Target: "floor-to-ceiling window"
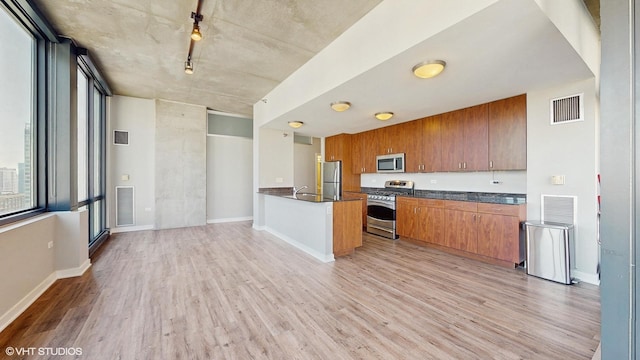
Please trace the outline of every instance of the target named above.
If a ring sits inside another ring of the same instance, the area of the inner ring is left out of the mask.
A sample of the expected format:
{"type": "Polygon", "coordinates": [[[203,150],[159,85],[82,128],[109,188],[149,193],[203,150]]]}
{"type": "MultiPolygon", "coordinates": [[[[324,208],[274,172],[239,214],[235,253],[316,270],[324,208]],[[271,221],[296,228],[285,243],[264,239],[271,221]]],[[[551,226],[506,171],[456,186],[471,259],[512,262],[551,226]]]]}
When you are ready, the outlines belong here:
{"type": "Polygon", "coordinates": [[[105,234],[105,191],[104,187],[105,167],[105,136],[106,108],[104,91],[98,86],[98,82],[94,79],[90,67],[80,57],[78,61],[77,92],[77,126],[78,132],[77,136],[78,176],[78,207],[86,206],[89,212],[89,227],[88,242],[90,246],[105,234]]]}
{"type": "Polygon", "coordinates": [[[38,176],[37,149],[38,109],[37,88],[38,76],[37,72],[38,38],[8,13],[0,10],[0,37],[2,45],[2,55],[0,55],[0,72],[2,76],[0,83],[0,224],[37,208],[41,205],[38,200],[38,176]]]}

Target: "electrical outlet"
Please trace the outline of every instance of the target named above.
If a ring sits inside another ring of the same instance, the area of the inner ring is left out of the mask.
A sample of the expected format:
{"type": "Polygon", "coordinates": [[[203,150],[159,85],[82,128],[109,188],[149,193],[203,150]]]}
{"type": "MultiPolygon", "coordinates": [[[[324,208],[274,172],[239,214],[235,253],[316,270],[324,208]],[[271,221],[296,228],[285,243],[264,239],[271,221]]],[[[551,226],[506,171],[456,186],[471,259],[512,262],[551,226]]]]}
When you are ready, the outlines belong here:
{"type": "Polygon", "coordinates": [[[49,241],[48,244],[48,249],[54,248],[53,247],[54,244],[53,241],[49,241]]]}
{"type": "Polygon", "coordinates": [[[490,180],[490,184],[495,185],[503,184],[502,183],[502,181],[496,180],[490,180]]]}

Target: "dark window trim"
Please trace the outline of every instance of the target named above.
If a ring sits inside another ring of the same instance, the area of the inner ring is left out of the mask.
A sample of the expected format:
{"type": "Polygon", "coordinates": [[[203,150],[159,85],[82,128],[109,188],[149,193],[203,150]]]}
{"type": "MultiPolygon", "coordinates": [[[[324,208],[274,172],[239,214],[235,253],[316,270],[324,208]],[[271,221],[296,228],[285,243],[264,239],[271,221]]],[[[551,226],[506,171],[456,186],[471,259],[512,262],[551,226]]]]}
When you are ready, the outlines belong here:
{"type": "Polygon", "coordinates": [[[17,222],[23,220],[45,213],[47,211],[43,208],[38,208],[36,209],[32,209],[5,215],[0,219],[0,226],[2,226],[17,222]]]}
{"type": "Polygon", "coordinates": [[[56,31],[33,1],[29,0],[0,0],[3,5],[26,26],[33,32],[39,34],[48,41],[56,43],[60,41],[56,31]]]}

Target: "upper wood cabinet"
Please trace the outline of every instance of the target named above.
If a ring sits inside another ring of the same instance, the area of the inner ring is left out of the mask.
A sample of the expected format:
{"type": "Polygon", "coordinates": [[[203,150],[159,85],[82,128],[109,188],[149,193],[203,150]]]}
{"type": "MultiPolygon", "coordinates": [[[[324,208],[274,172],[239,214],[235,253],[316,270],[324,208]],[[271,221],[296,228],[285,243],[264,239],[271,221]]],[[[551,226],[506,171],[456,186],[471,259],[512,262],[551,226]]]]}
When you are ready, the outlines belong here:
{"type": "Polygon", "coordinates": [[[489,103],[489,170],[522,170],[526,169],[526,129],[527,123],[526,110],[526,94],[500,100],[489,103]]]}
{"type": "Polygon", "coordinates": [[[443,114],[442,113],[441,130],[442,152],[442,170],[447,171],[477,171],[488,170],[488,103],[476,106],[443,114]]]}
{"type": "Polygon", "coordinates": [[[342,161],[342,183],[343,191],[351,191],[360,192],[360,176],[353,173],[352,168],[353,168],[351,152],[352,146],[353,135],[347,134],[341,134],[325,138],[325,161],[342,161]]]}
{"type": "Polygon", "coordinates": [[[442,142],[441,131],[442,115],[437,115],[429,117],[420,120],[422,138],[419,144],[419,148],[421,153],[421,166],[419,170],[421,172],[435,172],[442,171],[442,142]]]}
{"type": "Polygon", "coordinates": [[[347,134],[341,134],[325,138],[325,161],[331,161],[344,160],[347,155],[348,157],[351,144],[351,135],[347,134]]]}
{"type": "Polygon", "coordinates": [[[371,173],[376,173],[376,162],[378,134],[377,129],[356,134],[353,135],[351,147],[352,163],[352,170],[354,174],[371,173]]]}

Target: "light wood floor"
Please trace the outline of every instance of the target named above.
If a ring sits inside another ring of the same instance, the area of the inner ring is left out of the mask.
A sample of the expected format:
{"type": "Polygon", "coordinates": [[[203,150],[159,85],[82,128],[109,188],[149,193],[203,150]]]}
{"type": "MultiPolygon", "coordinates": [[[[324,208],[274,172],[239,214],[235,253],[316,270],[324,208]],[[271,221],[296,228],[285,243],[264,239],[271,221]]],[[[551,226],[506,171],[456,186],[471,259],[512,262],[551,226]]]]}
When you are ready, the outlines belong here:
{"type": "Polygon", "coordinates": [[[600,319],[599,288],[586,284],[567,286],[527,276],[522,271],[493,266],[400,241],[392,241],[365,234],[363,246],[352,255],[324,264],[266,233],[253,230],[249,222],[180,229],[117,234],[100,249],[91,268],[83,277],[57,281],[41,298],[0,335],[0,357],[5,356],[5,347],[79,347],[84,352],[80,359],[495,359],[591,359],[599,343],[600,319]]]}

